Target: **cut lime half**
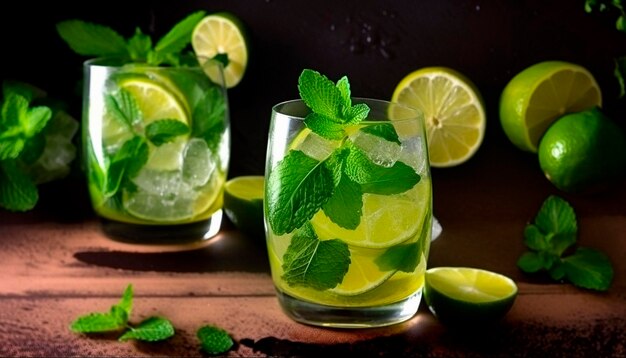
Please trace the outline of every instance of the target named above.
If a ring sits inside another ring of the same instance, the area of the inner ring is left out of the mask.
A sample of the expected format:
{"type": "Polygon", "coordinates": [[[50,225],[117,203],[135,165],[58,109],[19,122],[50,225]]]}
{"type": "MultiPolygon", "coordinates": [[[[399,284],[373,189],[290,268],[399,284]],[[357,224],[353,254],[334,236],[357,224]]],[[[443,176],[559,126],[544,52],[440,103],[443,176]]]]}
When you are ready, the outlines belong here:
{"type": "Polygon", "coordinates": [[[225,185],[224,204],[224,210],[227,216],[240,231],[249,236],[264,238],[265,234],[263,212],[264,180],[264,176],[241,176],[230,179],[225,185]]]}

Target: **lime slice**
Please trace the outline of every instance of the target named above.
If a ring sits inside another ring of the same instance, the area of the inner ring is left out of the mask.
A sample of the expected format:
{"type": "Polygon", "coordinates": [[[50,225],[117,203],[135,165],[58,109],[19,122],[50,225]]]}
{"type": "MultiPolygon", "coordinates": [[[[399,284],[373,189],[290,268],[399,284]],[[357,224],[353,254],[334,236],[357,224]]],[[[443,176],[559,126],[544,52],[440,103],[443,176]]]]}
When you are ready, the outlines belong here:
{"type": "Polygon", "coordinates": [[[491,322],[501,318],[507,313],[514,303],[518,290],[514,281],[503,275],[489,271],[474,268],[458,267],[439,267],[426,270],[424,294],[426,302],[433,313],[444,323],[457,324],[491,322]]]}
{"type": "Polygon", "coordinates": [[[341,283],[329,291],[342,295],[358,295],[369,291],[379,286],[392,276],[397,270],[387,271],[381,271],[374,260],[381,254],[381,250],[377,250],[357,247],[350,247],[350,258],[351,262],[348,270],[341,283]]]}
{"type": "Polygon", "coordinates": [[[579,112],[602,104],[602,98],[600,89],[595,79],[589,71],[579,65],[560,61],[545,61],[526,68],[511,79],[502,92],[499,109],[501,125],[508,138],[517,147],[528,152],[537,152],[538,144],[541,138],[549,126],[557,119],[567,113],[579,112]]]}
{"type": "Polygon", "coordinates": [[[470,159],[480,147],[485,133],[486,117],[482,97],[474,84],[461,73],[445,67],[428,67],[413,72],[404,77],[396,87],[391,100],[418,109],[424,113],[430,161],[430,165],[434,167],[451,167],[462,163],[470,159]]]}
{"type": "Polygon", "coordinates": [[[244,233],[250,236],[264,238],[265,236],[263,210],[264,188],[264,176],[240,176],[231,179],[225,184],[224,205],[224,210],[226,214],[236,227],[244,233]]]}
{"type": "MultiPolygon", "coordinates": [[[[216,13],[204,17],[196,26],[192,34],[191,42],[196,56],[210,59],[214,58],[218,55],[227,55],[228,62],[224,69],[224,78],[226,87],[231,88],[237,85],[242,79],[246,69],[248,60],[248,50],[243,28],[241,23],[234,15],[227,13],[216,13]]],[[[222,82],[218,73],[210,71],[206,74],[217,83],[222,82]]]]}
{"type": "Polygon", "coordinates": [[[402,194],[390,195],[363,194],[363,211],[359,226],[354,231],[343,228],[331,221],[322,210],[318,211],[310,221],[320,239],[325,240],[338,238],[352,246],[368,248],[386,248],[395,245],[415,236],[421,229],[424,216],[430,211],[430,183],[424,177],[414,188],[402,194]]]}

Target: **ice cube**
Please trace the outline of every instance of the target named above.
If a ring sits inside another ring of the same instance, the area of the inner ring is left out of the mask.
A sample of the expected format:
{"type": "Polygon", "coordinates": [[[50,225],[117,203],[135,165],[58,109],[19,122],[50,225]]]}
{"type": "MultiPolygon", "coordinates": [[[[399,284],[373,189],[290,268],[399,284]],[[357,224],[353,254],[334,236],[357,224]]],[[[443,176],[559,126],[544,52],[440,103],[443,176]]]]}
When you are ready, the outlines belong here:
{"type": "Polygon", "coordinates": [[[386,167],[392,167],[400,157],[402,147],[396,143],[389,141],[377,136],[361,131],[357,131],[352,137],[354,144],[364,152],[373,163],[386,167]]]}
{"type": "Polygon", "coordinates": [[[182,175],[184,182],[194,187],[200,187],[207,183],[211,175],[214,171],[216,167],[216,160],[212,155],[211,151],[205,141],[199,138],[195,138],[190,140],[186,148],[183,156],[182,175]]]}

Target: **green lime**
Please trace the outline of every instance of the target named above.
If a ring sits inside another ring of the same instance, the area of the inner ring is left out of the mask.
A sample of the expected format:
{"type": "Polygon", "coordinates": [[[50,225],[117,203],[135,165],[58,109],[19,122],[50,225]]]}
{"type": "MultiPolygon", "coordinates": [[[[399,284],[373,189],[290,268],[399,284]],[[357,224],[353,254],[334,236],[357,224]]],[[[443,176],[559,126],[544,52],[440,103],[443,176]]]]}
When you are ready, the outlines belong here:
{"type": "Polygon", "coordinates": [[[264,176],[240,176],[228,180],[224,189],[224,210],[227,216],[240,231],[249,236],[263,238],[265,237],[263,200],[264,196],[264,176]]]}
{"type": "Polygon", "coordinates": [[[455,325],[489,323],[501,319],[512,307],[518,292],[515,282],[506,276],[493,272],[480,269],[463,267],[438,267],[427,270],[425,276],[424,297],[429,308],[442,323],[455,325]]]}
{"type": "Polygon", "coordinates": [[[539,145],[539,160],[540,166],[546,177],[560,190],[571,192],[580,191],[593,191],[603,189],[622,176],[626,170],[626,136],[620,127],[607,117],[598,109],[594,109],[566,115],[556,121],[546,132],[539,145]]]}
{"type": "MultiPolygon", "coordinates": [[[[231,13],[221,12],[205,16],[196,26],[192,34],[192,46],[196,55],[200,57],[211,59],[221,55],[227,55],[227,63],[224,68],[224,79],[227,88],[231,88],[237,85],[242,79],[246,69],[248,60],[248,47],[244,27],[240,20],[231,13]]],[[[207,75],[216,82],[220,83],[218,74],[208,70],[207,75]]]]}
{"type": "Polygon", "coordinates": [[[517,147],[528,152],[537,152],[537,146],[542,136],[550,125],[558,118],[567,113],[582,111],[602,104],[602,98],[600,89],[592,74],[586,69],[578,65],[561,61],[544,61],[526,68],[511,79],[502,92],[499,107],[501,125],[507,137],[517,147]]]}

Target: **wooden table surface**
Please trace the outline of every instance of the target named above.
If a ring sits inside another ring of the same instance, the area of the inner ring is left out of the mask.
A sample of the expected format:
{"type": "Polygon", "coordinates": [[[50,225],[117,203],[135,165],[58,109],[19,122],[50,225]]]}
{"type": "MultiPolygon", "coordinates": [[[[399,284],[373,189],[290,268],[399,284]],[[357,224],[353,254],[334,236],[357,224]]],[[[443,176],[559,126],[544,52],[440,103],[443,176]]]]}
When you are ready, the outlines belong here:
{"type": "Polygon", "coordinates": [[[519,285],[519,295],[509,314],[497,325],[467,330],[454,330],[441,325],[423,304],[418,314],[406,323],[379,329],[343,330],[312,327],[294,322],[280,311],[272,284],[263,239],[244,236],[225,218],[220,234],[204,248],[181,251],[115,242],[104,235],[98,220],[91,212],[81,190],[81,180],[42,189],[40,205],[29,213],[0,213],[0,356],[203,356],[195,335],[196,329],[205,324],[218,325],[229,332],[237,343],[227,356],[317,356],[327,353],[362,356],[565,356],[622,357],[626,355],[626,262],[624,253],[626,240],[626,185],[607,193],[594,195],[565,194],[557,192],[540,173],[534,158],[499,143],[488,142],[476,158],[457,168],[433,171],[435,213],[443,227],[443,234],[432,243],[429,266],[470,266],[496,271],[512,277],[519,285]],[[525,251],[522,234],[524,225],[533,218],[544,199],[551,194],[561,195],[575,208],[578,218],[580,245],[603,250],[613,260],[615,279],[609,292],[599,293],[525,274],[516,267],[516,260],[525,251]],[[109,336],[88,337],[70,332],[67,325],[78,316],[93,311],[105,311],[118,300],[125,287],[131,283],[135,286],[135,297],[131,323],[157,314],[170,319],[176,328],[176,335],[167,341],[156,343],[119,342],[109,336]],[[70,187],[77,195],[66,195],[70,187]]]}

